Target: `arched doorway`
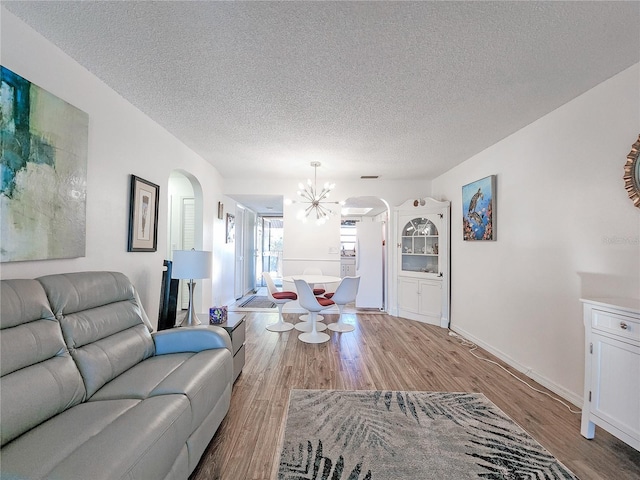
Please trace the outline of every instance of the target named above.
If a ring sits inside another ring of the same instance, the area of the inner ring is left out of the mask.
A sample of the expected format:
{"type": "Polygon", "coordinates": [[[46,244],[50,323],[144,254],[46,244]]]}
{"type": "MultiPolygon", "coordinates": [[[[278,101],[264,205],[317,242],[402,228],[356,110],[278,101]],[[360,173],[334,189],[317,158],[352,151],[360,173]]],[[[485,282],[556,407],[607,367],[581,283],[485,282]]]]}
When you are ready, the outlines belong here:
{"type": "MultiPolygon", "coordinates": [[[[173,250],[187,250],[192,249],[203,250],[203,198],[201,185],[197,178],[184,170],[174,170],[170,174],[168,182],[168,191],[167,248],[166,259],[172,259],[173,250]]],[[[188,308],[188,290],[185,282],[181,280],[177,304],[178,311],[188,308]]],[[[195,305],[201,305],[204,292],[204,288],[196,288],[194,300],[195,305]]]]}
{"type": "Polygon", "coordinates": [[[356,308],[387,310],[389,264],[387,247],[388,243],[390,211],[388,203],[379,197],[369,196],[359,196],[346,199],[342,208],[341,223],[341,268],[342,276],[358,275],[361,277],[356,308]]]}

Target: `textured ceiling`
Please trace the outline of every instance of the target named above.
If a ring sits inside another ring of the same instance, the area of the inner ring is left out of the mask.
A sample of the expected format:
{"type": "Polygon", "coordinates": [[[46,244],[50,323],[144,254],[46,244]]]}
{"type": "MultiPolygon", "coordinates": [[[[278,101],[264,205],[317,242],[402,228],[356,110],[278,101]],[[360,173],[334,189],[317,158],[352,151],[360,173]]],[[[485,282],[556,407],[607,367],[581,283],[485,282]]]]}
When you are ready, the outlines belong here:
{"type": "Polygon", "coordinates": [[[7,9],[22,19],[198,153],[228,178],[247,176],[300,178],[311,175],[310,161],[319,159],[335,180],[378,174],[381,179],[433,178],[640,60],[640,2],[311,2],[5,2],[7,9]]]}

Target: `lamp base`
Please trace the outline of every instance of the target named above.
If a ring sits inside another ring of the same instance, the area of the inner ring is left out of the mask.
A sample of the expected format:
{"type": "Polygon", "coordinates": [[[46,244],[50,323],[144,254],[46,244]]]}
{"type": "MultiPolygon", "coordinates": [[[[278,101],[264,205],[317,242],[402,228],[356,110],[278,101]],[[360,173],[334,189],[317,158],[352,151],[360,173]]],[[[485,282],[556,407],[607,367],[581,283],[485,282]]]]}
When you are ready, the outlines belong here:
{"type": "Polygon", "coordinates": [[[194,311],[193,306],[193,294],[195,289],[196,283],[192,280],[188,283],[189,295],[189,303],[187,313],[182,321],[179,326],[184,327],[200,325],[202,322],[198,318],[194,311]]]}
{"type": "Polygon", "coordinates": [[[181,327],[186,327],[200,325],[203,323],[197,318],[197,315],[193,314],[189,315],[189,310],[185,315],[184,319],[182,321],[179,325],[181,327]]]}

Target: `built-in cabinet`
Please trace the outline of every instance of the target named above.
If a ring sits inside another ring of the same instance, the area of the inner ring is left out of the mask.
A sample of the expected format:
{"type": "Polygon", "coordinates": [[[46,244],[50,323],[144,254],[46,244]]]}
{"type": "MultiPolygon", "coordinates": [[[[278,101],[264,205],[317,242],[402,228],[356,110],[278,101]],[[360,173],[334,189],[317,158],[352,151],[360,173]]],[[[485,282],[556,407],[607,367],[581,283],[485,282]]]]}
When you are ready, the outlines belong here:
{"type": "Polygon", "coordinates": [[[395,209],[396,241],[397,250],[395,271],[397,292],[397,312],[398,316],[445,327],[449,326],[449,306],[450,302],[449,291],[450,279],[449,268],[450,202],[428,198],[407,201],[395,209]]]}
{"type": "Polygon", "coordinates": [[[343,278],[348,276],[353,277],[351,276],[356,276],[356,257],[341,257],[341,271],[340,276],[343,278]]]}
{"type": "Polygon", "coordinates": [[[640,451],[640,300],[615,298],[583,299],[585,334],[585,382],[581,429],[582,436],[593,439],[597,425],[640,451]]]}

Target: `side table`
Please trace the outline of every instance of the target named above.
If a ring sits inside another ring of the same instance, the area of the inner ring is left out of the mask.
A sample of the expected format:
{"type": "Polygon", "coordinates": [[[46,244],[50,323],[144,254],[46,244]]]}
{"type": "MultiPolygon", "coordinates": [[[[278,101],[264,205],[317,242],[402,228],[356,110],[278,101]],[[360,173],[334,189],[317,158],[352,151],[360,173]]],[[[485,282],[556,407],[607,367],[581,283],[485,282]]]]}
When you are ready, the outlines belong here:
{"type": "MultiPolygon", "coordinates": [[[[245,315],[241,313],[236,313],[228,312],[227,321],[221,324],[214,325],[225,329],[231,338],[233,359],[233,367],[234,383],[241,372],[245,363],[245,346],[246,330],[245,315]]],[[[209,314],[198,314],[200,321],[204,324],[209,325],[209,314]]]]}

